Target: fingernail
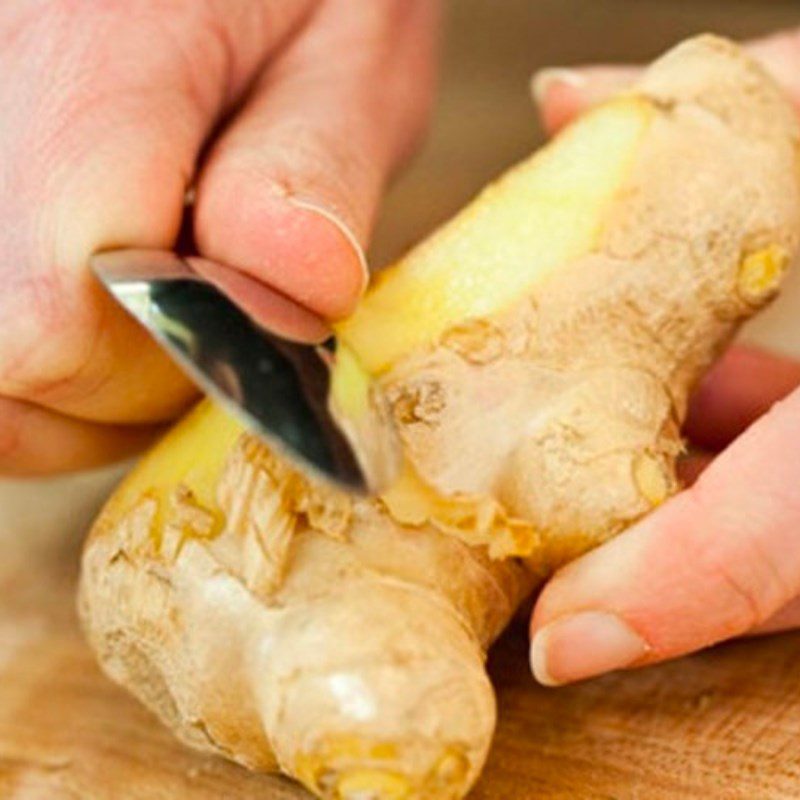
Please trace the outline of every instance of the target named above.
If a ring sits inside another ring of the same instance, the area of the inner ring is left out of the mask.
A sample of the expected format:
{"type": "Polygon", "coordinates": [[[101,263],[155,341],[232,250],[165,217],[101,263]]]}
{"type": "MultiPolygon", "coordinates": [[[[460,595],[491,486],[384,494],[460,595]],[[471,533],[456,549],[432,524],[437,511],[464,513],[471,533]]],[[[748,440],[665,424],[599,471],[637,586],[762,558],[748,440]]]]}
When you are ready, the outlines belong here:
{"type": "Polygon", "coordinates": [[[534,74],[531,80],[531,93],[537,105],[543,106],[552,87],[558,84],[570,86],[576,88],[582,88],[586,83],[586,78],[578,71],[570,68],[550,67],[541,70],[534,74]]]}
{"type": "Polygon", "coordinates": [[[191,256],[186,258],[187,263],[200,275],[221,290],[238,306],[263,327],[289,340],[307,343],[320,343],[331,336],[331,331],[327,324],[319,317],[263,283],[244,273],[210,260],[191,256]]]}
{"type": "Polygon", "coordinates": [[[589,611],[579,613],[556,620],[535,633],[531,644],[530,655],[531,669],[537,681],[546,686],[557,686],[589,678],[632,665],[648,652],[649,646],[632,628],[616,615],[610,613],[589,611]]]}
{"type": "Polygon", "coordinates": [[[335,225],[350,244],[357,257],[361,273],[361,283],[358,296],[362,297],[368,287],[370,275],[366,255],[359,241],[351,229],[338,214],[320,204],[315,200],[307,199],[297,195],[290,195],[287,199],[294,205],[305,210],[319,214],[335,225]]]}

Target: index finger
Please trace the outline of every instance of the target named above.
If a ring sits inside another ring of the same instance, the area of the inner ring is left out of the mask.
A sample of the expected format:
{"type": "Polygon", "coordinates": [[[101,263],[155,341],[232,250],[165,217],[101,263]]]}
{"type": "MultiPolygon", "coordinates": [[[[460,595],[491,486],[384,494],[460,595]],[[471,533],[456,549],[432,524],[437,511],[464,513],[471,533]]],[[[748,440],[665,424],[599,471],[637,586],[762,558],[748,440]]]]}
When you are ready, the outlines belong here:
{"type": "Polygon", "coordinates": [[[707,469],[698,482],[615,540],[586,555],[557,574],[539,598],[532,622],[532,664],[537,677],[544,683],[559,684],[585,678],[610,670],[645,664],[685,654],[748,631],[763,623],[800,593],[800,549],[797,545],[800,517],[800,399],[799,390],[759,420],[707,469]]]}
{"type": "MultiPolygon", "coordinates": [[[[552,68],[541,70],[532,78],[532,92],[547,133],[554,134],[581,113],[631,85],[638,77],[643,69],[636,65],[589,65],[572,68],[552,68]]],[[[786,90],[800,110],[800,30],[791,30],[753,41],[747,45],[751,53],[786,90]]]]}

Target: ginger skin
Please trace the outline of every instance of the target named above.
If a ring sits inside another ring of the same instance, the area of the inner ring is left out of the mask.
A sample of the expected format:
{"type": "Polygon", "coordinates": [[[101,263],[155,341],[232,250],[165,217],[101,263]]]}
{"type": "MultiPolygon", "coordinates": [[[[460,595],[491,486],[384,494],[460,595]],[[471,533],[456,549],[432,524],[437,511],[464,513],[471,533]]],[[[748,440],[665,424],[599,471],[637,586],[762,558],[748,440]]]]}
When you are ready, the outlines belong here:
{"type": "Polygon", "coordinates": [[[133,691],[188,743],[263,770],[279,768],[322,797],[351,800],[446,800],[464,797],[480,773],[495,724],[494,698],[483,665],[486,650],[532,587],[564,562],[622,530],[677,490],[675,464],[689,391],[738,326],[773,297],[788,265],[797,257],[800,226],[800,163],[795,113],[768,77],[733,44],[703,36],[678,47],[654,65],[636,87],[578,121],[552,144],[499,180],[456,218],[379,278],[354,316],[337,327],[349,370],[337,383],[341,405],[358,411],[358,369],[377,375],[403,442],[405,467],[401,480],[379,499],[352,499],[298,475],[211,404],[201,404],[145,457],[104,509],[85,547],[80,607],[87,636],[107,674],[133,691]]]}

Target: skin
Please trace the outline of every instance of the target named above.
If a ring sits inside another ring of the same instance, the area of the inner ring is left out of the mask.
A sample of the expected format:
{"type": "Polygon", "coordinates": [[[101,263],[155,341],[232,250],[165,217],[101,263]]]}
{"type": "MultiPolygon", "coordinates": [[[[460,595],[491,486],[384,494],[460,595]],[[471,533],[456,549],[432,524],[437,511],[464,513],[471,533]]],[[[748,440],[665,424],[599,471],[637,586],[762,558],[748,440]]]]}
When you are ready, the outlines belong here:
{"type": "MultiPolygon", "coordinates": [[[[532,616],[532,668],[540,682],[555,685],[588,678],[615,669],[636,667],[683,655],[735,636],[800,627],[800,556],[795,542],[800,523],[800,459],[800,363],[756,349],[736,345],[711,371],[693,399],[685,432],[699,449],[682,467],[691,486],[620,536],[561,570],[542,591],[532,616]]],[[[625,86],[639,74],[635,67],[592,66],[576,70],[545,71],[534,82],[535,96],[547,129],[553,134],[580,112],[625,86]]],[[[753,42],[749,49],[784,86],[800,109],[800,30],[753,42]]]]}
{"type": "Polygon", "coordinates": [[[226,284],[233,295],[245,275],[250,304],[260,308],[258,293],[270,286],[308,310],[304,337],[319,338],[326,322],[349,314],[368,280],[363,253],[383,187],[393,171],[410,154],[423,129],[431,96],[438,4],[429,0],[383,0],[365,7],[345,0],[194,0],[85,3],[68,0],[4,0],[0,16],[0,220],[0,319],[4,320],[0,356],[0,474],[33,474],[82,468],[113,460],[136,450],[192,402],[194,390],[144,334],[101,290],[86,266],[92,253],[111,247],[171,247],[177,234],[187,185],[195,185],[194,233],[201,253],[231,267],[226,284]]]}
{"type": "MultiPolygon", "coordinates": [[[[166,13],[154,0],[122,4],[98,12],[79,2],[8,0],[0,13],[0,96],[5,111],[0,126],[0,215],[15,222],[0,231],[0,313],[5,325],[0,354],[0,471],[22,474],[90,466],[128,453],[190,402],[192,390],[134,325],[103,296],[85,268],[90,253],[108,246],[171,246],[177,231],[185,188],[193,181],[198,187],[195,223],[202,252],[276,288],[326,319],[347,315],[364,287],[363,252],[381,186],[412,146],[427,108],[434,4],[389,2],[366,17],[342,0],[236,1],[235,8],[211,1],[174,3],[166,13]],[[222,122],[221,129],[198,170],[200,149],[222,122]],[[378,64],[384,81],[372,78],[378,64]]],[[[545,682],[563,683],[620,667],[663,660],[751,630],[793,627],[800,622],[800,560],[792,543],[800,518],[796,495],[800,466],[789,443],[800,442],[800,400],[796,365],[764,354],[734,350],[700,391],[690,432],[713,453],[722,451],[694,486],[618,539],[563,570],[542,593],[532,624],[536,670],[545,682]],[[703,551],[707,558],[686,559],[685,548],[703,551]],[[770,379],[752,380],[754,369],[770,379]]],[[[539,82],[540,101],[547,127],[554,130],[636,74],[631,68],[596,67],[539,82]]],[[[800,38],[794,32],[752,44],[753,51],[800,102],[800,38]]]]}

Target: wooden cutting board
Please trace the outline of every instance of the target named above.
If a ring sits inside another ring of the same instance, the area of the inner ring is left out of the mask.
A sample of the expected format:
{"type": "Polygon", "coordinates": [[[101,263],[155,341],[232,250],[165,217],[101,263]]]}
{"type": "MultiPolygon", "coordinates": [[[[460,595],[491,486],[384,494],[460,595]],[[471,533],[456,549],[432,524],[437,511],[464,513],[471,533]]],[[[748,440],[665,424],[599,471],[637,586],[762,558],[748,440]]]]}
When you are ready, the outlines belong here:
{"type": "MultiPolygon", "coordinates": [[[[800,798],[800,634],[735,644],[645,672],[617,675],[567,690],[547,690],[534,686],[527,670],[525,630],[512,630],[493,652],[490,665],[499,694],[500,720],[495,745],[473,800],[601,800],[772,800],[800,798]]],[[[79,479],[36,487],[17,484],[0,485],[0,800],[297,800],[309,796],[283,779],[253,775],[221,760],[197,755],[176,742],[141,706],[101,676],[78,632],[74,610],[76,566],[83,523],[104,486],[79,479]]],[[[382,263],[452,211],[499,169],[530,150],[535,140],[535,118],[525,96],[528,75],[536,64],[608,59],[643,60],[687,34],[709,29],[743,36],[798,22],[796,1],[770,0],[459,0],[451,5],[443,85],[433,134],[422,157],[391,194],[377,237],[376,260],[382,263]]],[[[800,327],[797,323],[800,276],[795,275],[794,303],[785,302],[752,334],[756,339],[800,353],[800,327]]]]}
{"type": "MultiPolygon", "coordinates": [[[[800,634],[741,642],[675,663],[637,673],[620,674],[570,689],[548,690],[534,686],[527,669],[525,631],[521,628],[510,631],[489,659],[499,698],[499,729],[485,774],[472,796],[475,800],[531,800],[535,798],[642,800],[710,798],[717,800],[774,800],[800,797],[800,634]]],[[[299,800],[309,795],[284,779],[255,775],[224,761],[194,753],[181,745],[144,709],[100,674],[78,631],[74,609],[75,567],[80,537],[43,538],[17,546],[0,536],[4,559],[0,574],[0,799],[9,800],[299,800]]]]}

